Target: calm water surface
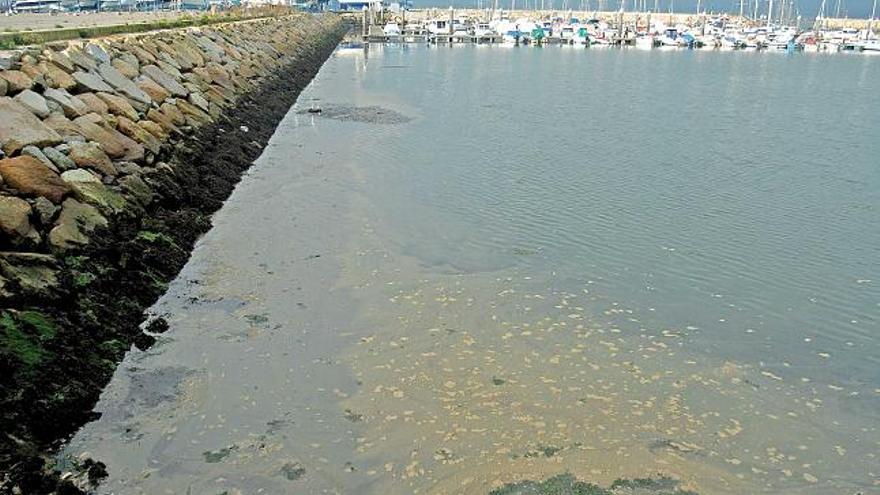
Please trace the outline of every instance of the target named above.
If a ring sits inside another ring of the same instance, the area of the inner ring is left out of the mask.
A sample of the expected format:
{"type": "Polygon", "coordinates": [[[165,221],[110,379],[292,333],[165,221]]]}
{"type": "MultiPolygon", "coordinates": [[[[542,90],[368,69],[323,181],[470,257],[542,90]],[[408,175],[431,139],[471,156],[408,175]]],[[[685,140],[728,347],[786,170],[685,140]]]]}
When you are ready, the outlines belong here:
{"type": "Polygon", "coordinates": [[[189,264],[154,310],[167,316],[172,328],[152,350],[130,354],[97,406],[104,416],[76,435],[66,453],[87,453],[107,463],[111,477],[98,491],[120,493],[482,493],[508,482],[566,473],[604,484],[620,477],[667,475],[702,493],[852,494],[880,491],[880,223],[880,57],[745,53],[472,47],[389,47],[336,54],[282,123],[262,157],[215,218],[215,227],[199,244],[189,264]],[[313,105],[325,109],[321,116],[302,112],[313,105]]]}

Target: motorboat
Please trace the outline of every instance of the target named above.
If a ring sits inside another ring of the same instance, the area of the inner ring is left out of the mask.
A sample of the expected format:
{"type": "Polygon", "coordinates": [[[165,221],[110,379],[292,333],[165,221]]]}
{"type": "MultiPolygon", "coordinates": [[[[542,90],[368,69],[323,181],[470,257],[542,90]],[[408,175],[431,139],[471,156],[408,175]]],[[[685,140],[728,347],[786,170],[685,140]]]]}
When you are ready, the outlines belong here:
{"type": "Polygon", "coordinates": [[[653,35],[645,33],[639,33],[635,39],[635,47],[642,49],[652,49],[655,45],[655,38],[653,35]]]}
{"type": "Polygon", "coordinates": [[[880,40],[876,39],[865,41],[862,45],[862,49],[863,51],[879,53],[880,51],[880,40]]]}
{"type": "Polygon", "coordinates": [[[490,26],[490,24],[485,22],[478,22],[474,28],[473,33],[475,37],[479,38],[483,38],[495,35],[495,33],[490,26]]]}
{"type": "Polygon", "coordinates": [[[399,38],[402,33],[400,26],[395,22],[388,22],[383,28],[384,35],[390,38],[399,38]]]}
{"type": "Polygon", "coordinates": [[[588,46],[591,44],[591,38],[588,29],[582,26],[575,31],[574,36],[574,43],[576,44],[588,46]]]}
{"type": "Polygon", "coordinates": [[[660,46],[665,47],[677,47],[681,46],[681,42],[677,28],[667,28],[660,37],[660,46]]]}
{"type": "Polygon", "coordinates": [[[561,40],[566,43],[573,44],[575,41],[575,30],[576,26],[568,25],[564,25],[559,30],[559,36],[561,40]]]}
{"type": "Polygon", "coordinates": [[[729,50],[740,48],[741,43],[739,39],[734,35],[730,34],[726,34],[718,40],[718,46],[720,49],[729,50]]]}
{"type": "Polygon", "coordinates": [[[703,49],[714,49],[718,47],[719,42],[717,37],[713,34],[707,34],[696,37],[696,47],[703,49]]]}

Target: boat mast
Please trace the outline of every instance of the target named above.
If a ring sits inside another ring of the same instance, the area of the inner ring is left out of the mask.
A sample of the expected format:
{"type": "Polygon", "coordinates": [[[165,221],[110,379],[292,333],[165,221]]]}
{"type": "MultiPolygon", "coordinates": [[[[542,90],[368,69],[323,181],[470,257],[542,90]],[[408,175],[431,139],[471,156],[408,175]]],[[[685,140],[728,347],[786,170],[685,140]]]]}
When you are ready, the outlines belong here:
{"type": "Polygon", "coordinates": [[[770,25],[772,20],[773,6],[773,0],[769,0],[768,10],[767,15],[767,21],[766,23],[769,28],[770,25]]]}
{"type": "Polygon", "coordinates": [[[872,10],[871,17],[868,23],[866,35],[866,41],[873,33],[873,23],[876,13],[877,4],[877,0],[874,0],[872,10]]]}
{"type": "Polygon", "coordinates": [[[744,15],[744,0],[740,0],[739,18],[740,17],[741,19],[744,15]]]}

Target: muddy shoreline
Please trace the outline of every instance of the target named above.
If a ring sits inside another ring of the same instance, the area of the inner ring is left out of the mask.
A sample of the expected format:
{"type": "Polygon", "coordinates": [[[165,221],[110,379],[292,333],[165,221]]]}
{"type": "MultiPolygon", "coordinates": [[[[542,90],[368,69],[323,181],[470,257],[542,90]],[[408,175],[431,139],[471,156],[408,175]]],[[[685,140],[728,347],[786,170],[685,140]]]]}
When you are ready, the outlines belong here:
{"type": "MultiPolygon", "coordinates": [[[[47,335],[39,367],[23,367],[4,360],[0,365],[4,378],[0,392],[0,427],[4,433],[0,438],[0,493],[80,493],[75,483],[53,470],[51,455],[79,426],[95,418],[92,409],[101,391],[131,345],[146,349],[155,340],[140,329],[145,320],[144,310],[153,304],[187,261],[195,241],[211,227],[211,214],[220,208],[241,177],[259,155],[282,118],[321,67],[345,31],[340,24],[330,33],[320,33],[299,48],[289,63],[250,92],[243,95],[213,123],[203,126],[159,159],[169,166],[157,167],[149,177],[154,194],[152,200],[135,211],[127,210],[110,219],[109,227],[97,232],[84,250],[59,258],[59,288],[52,299],[17,298],[7,302],[2,324],[19,328],[31,335],[47,335]]],[[[104,473],[100,459],[83,463],[81,477],[96,480],[104,473]]],[[[150,332],[159,333],[168,327],[160,317],[153,317],[146,327],[150,332]]]]}

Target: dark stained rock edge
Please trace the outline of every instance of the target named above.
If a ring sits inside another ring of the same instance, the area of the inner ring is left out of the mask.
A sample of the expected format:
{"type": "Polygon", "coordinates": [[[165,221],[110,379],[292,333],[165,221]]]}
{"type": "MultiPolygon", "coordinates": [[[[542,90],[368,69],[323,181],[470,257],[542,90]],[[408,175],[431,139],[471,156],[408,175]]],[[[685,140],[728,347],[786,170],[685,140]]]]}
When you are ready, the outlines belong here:
{"type": "MultiPolygon", "coordinates": [[[[132,344],[145,349],[154,339],[141,331],[146,309],[155,302],[186,263],[196,240],[211,227],[211,214],[221,207],[243,174],[259,156],[277,126],[335,48],[346,29],[341,24],[335,31],[314,34],[285,67],[262,82],[255,90],[245,94],[214,123],[203,126],[165,159],[172,166],[153,175],[150,182],[157,194],[155,200],[138,213],[127,212],[111,219],[110,226],[92,237],[92,243],[82,252],[61,259],[61,290],[53,300],[17,300],[8,306],[47,317],[57,331],[46,346],[52,357],[24,375],[10,363],[0,361],[0,485],[0,494],[83,493],[52,468],[52,454],[82,425],[96,417],[93,408],[103,387],[108,383],[116,367],[132,344]],[[248,133],[237,132],[243,125],[248,128],[248,133]]],[[[88,477],[96,480],[105,474],[101,462],[87,461],[81,467],[88,477]]]]}

